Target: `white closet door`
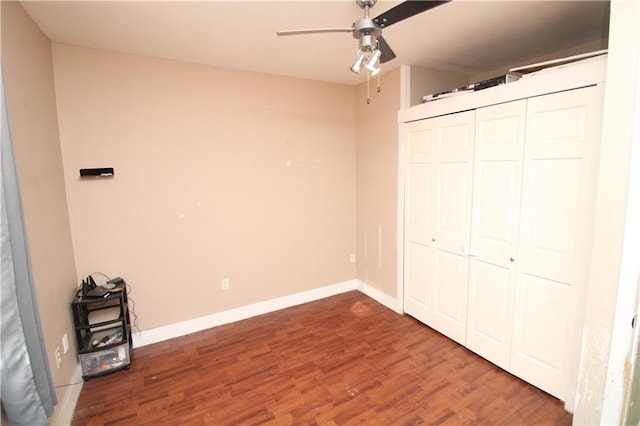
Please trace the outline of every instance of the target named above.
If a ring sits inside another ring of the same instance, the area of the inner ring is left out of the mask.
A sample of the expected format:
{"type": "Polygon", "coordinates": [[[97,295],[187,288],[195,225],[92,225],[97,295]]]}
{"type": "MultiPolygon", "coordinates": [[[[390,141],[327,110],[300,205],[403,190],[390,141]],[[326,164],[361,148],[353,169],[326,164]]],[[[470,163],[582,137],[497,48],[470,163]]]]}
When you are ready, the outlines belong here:
{"type": "Polygon", "coordinates": [[[404,256],[405,286],[404,309],[409,314],[451,338],[464,344],[466,328],[466,316],[468,265],[466,254],[469,239],[473,153],[474,112],[471,111],[404,124],[405,158],[405,251],[404,256]]]}
{"type": "Polygon", "coordinates": [[[514,295],[522,179],[522,167],[524,152],[526,99],[479,109],[476,112],[473,194],[471,234],[471,248],[469,254],[469,294],[466,344],[468,348],[505,369],[509,368],[514,295]]]}
{"type": "Polygon", "coordinates": [[[577,360],[572,358],[572,347],[581,334],[576,325],[578,294],[584,290],[590,243],[589,211],[591,204],[589,194],[592,167],[591,160],[599,133],[598,90],[594,87],[531,98],[528,103],[520,237],[514,311],[514,324],[510,370],[516,375],[561,399],[566,399],[568,370],[577,368],[577,360]]]}
{"type": "Polygon", "coordinates": [[[434,201],[435,228],[432,238],[433,246],[432,273],[428,282],[428,293],[433,301],[433,309],[428,312],[428,325],[461,344],[465,344],[466,330],[468,275],[468,263],[467,252],[469,245],[473,163],[474,111],[469,111],[433,119],[437,131],[435,135],[436,159],[434,176],[435,180],[435,195],[434,201]]]}
{"type": "Polygon", "coordinates": [[[432,236],[434,232],[435,217],[433,213],[434,203],[428,201],[434,198],[435,188],[434,172],[435,152],[435,136],[436,131],[431,120],[424,120],[404,125],[405,157],[405,216],[404,281],[405,285],[404,310],[421,321],[426,323],[428,319],[428,312],[431,301],[427,294],[427,283],[429,278],[433,247],[432,236]]]}

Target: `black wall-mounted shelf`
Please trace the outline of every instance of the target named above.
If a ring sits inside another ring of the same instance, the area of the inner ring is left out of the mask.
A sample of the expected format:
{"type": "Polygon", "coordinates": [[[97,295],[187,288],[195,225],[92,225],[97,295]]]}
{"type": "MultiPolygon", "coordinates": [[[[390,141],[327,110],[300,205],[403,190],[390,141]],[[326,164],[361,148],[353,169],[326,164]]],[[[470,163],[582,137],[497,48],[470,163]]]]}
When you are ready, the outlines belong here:
{"type": "Polygon", "coordinates": [[[104,168],[91,168],[79,169],[80,177],[110,177],[114,175],[114,168],[110,167],[104,168]]]}

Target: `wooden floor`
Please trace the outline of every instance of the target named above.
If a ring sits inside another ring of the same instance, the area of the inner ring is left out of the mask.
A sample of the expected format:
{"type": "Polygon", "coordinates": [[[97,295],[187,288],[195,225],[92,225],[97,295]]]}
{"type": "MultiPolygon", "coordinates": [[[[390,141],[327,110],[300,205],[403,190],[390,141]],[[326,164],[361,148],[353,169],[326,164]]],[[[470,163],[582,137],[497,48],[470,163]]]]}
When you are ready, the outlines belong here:
{"type": "Polygon", "coordinates": [[[572,418],[560,401],[516,378],[410,317],[396,314],[361,293],[354,291],[329,298],[163,342],[134,349],[131,369],[87,381],[83,386],[73,419],[73,425],[123,424],[132,425],[186,424],[241,425],[257,424],[338,425],[362,423],[376,425],[419,424],[465,424],[518,425],[525,424],[570,425],[572,418]]]}

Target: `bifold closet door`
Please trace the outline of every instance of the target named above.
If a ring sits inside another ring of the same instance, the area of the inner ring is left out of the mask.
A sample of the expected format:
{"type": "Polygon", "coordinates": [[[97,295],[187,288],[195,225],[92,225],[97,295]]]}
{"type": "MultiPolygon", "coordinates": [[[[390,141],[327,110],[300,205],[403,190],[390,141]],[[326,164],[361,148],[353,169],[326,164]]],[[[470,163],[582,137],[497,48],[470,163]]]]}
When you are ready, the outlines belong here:
{"type": "Polygon", "coordinates": [[[404,255],[404,310],[408,313],[424,323],[428,323],[429,308],[432,303],[428,294],[428,281],[433,272],[430,270],[433,257],[433,243],[430,238],[434,233],[435,216],[433,211],[434,203],[430,201],[435,195],[434,163],[436,159],[435,148],[435,135],[436,131],[431,120],[422,120],[415,122],[404,124],[403,133],[405,164],[405,199],[404,214],[405,218],[404,255]]]}
{"type": "Polygon", "coordinates": [[[592,158],[595,154],[598,146],[600,123],[600,90],[596,86],[532,98],[528,100],[520,232],[517,264],[512,347],[509,371],[562,400],[566,397],[570,369],[577,369],[576,350],[582,335],[577,322],[587,274],[587,268],[591,244],[591,216],[593,207],[594,166],[592,158]]]}
{"type": "Polygon", "coordinates": [[[509,364],[516,272],[525,131],[526,99],[478,109],[476,113],[472,218],[471,229],[471,242],[469,254],[469,294],[466,344],[468,348],[508,371],[509,364]]]}
{"type": "Polygon", "coordinates": [[[466,326],[468,269],[468,259],[473,161],[474,110],[411,123],[406,127],[405,196],[405,311],[459,343],[465,344],[466,326]],[[419,154],[415,147],[419,147],[423,152],[419,154]]]}

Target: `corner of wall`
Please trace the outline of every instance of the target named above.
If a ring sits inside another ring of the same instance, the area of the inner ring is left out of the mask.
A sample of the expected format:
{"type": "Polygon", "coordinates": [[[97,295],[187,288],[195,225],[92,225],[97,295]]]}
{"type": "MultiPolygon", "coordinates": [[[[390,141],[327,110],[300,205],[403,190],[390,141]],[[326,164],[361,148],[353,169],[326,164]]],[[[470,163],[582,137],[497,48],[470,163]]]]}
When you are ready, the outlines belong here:
{"type": "Polygon", "coordinates": [[[82,389],[83,385],[82,373],[80,364],[78,363],[71,379],[70,384],[66,385],[57,386],[58,404],[55,406],[54,413],[49,419],[49,423],[52,425],[70,425],[72,420],[76,405],[82,389]]]}
{"type": "Polygon", "coordinates": [[[403,312],[401,299],[395,298],[371,286],[360,280],[356,280],[356,287],[359,291],[380,303],[381,304],[399,314],[402,314],[403,312]]]}
{"type": "Polygon", "coordinates": [[[60,368],[55,368],[55,347],[61,347],[64,334],[71,338],[73,330],[69,305],[73,288],[76,284],[76,273],[62,163],[50,41],[30,17],[18,1],[5,1],[0,4],[2,11],[2,69],[11,128],[17,173],[19,182],[35,289],[39,303],[39,311],[44,338],[48,351],[48,357],[54,384],[66,383],[73,374],[74,350],[68,351],[63,355],[60,368]]]}

